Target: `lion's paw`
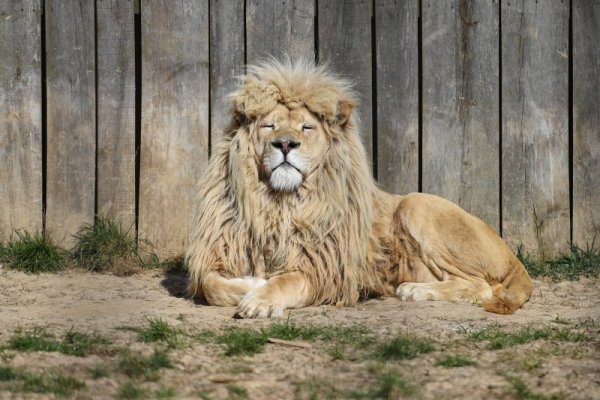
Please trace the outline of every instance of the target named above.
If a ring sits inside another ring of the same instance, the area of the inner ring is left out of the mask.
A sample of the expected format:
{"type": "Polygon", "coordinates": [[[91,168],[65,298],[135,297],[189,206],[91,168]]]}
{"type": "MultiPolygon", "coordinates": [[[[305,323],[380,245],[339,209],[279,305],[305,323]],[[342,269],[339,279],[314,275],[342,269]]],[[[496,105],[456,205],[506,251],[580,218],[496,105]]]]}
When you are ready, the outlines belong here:
{"type": "Polygon", "coordinates": [[[284,307],[276,304],[269,300],[264,298],[259,291],[255,290],[246,294],[237,307],[237,314],[242,318],[267,318],[271,317],[274,318],[283,316],[284,311],[284,307]]]}
{"type": "Polygon", "coordinates": [[[431,298],[430,292],[428,287],[426,285],[428,284],[407,282],[399,285],[396,291],[396,296],[403,301],[417,301],[430,300],[431,298]]]}

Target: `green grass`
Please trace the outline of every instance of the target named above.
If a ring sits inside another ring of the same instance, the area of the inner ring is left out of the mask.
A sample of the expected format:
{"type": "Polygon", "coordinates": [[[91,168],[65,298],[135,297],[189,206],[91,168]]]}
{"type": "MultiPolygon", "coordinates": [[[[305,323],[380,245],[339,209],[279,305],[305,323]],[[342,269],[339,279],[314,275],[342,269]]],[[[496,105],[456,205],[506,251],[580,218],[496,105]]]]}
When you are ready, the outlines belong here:
{"type": "Polygon", "coordinates": [[[15,231],[15,237],[0,250],[0,262],[4,263],[10,268],[29,273],[39,273],[56,272],[66,268],[68,259],[67,252],[58,246],[48,235],[40,233],[31,234],[26,231],[21,232],[15,231]]]}
{"type": "Polygon", "coordinates": [[[391,341],[379,344],[374,354],[376,358],[387,360],[403,360],[416,358],[418,355],[433,352],[435,349],[433,342],[427,339],[418,338],[410,335],[400,334],[391,340],[391,341]]]}
{"type": "Polygon", "coordinates": [[[577,280],[581,277],[598,277],[600,274],[600,249],[595,248],[595,243],[593,240],[591,245],[587,244],[585,250],[574,244],[571,244],[569,252],[561,254],[560,256],[552,260],[538,261],[524,252],[521,245],[517,251],[517,256],[524,265],[529,273],[533,277],[547,277],[555,281],[564,280],[577,280]]]}
{"type": "Polygon", "coordinates": [[[140,341],[148,343],[155,342],[159,342],[164,343],[170,347],[174,348],[180,346],[181,342],[179,336],[182,332],[172,326],[165,320],[158,318],[147,318],[148,326],[138,331],[138,337],[140,341]]]}
{"type": "Polygon", "coordinates": [[[332,359],[333,360],[347,360],[348,356],[346,352],[346,349],[344,345],[339,343],[337,343],[332,346],[328,348],[327,348],[326,352],[332,359]]]}
{"type": "Polygon", "coordinates": [[[150,256],[143,260],[142,264],[144,268],[149,269],[158,269],[163,270],[167,273],[177,274],[186,272],[186,270],[183,256],[179,256],[170,258],[164,260],[160,260],[159,257],[152,253],[150,256]]]}
{"type": "Polygon", "coordinates": [[[57,373],[46,373],[40,374],[23,371],[19,369],[15,369],[10,367],[0,366],[0,382],[11,382],[10,390],[16,392],[52,393],[58,396],[67,396],[71,395],[75,392],[86,388],[86,384],[72,377],[57,373]]]}
{"type": "Polygon", "coordinates": [[[160,399],[169,399],[174,398],[177,396],[176,391],[174,388],[170,387],[161,387],[155,391],[154,396],[155,398],[160,399]]]}
{"type": "Polygon", "coordinates": [[[252,355],[261,352],[267,342],[268,337],[253,329],[232,327],[232,328],[227,329],[221,334],[216,337],[216,342],[224,346],[225,350],[224,354],[227,356],[242,355],[252,355]]]}
{"type": "Polygon", "coordinates": [[[131,382],[128,382],[120,386],[118,394],[118,398],[123,399],[143,399],[147,398],[147,391],[142,388],[131,382]]]}
{"type": "Polygon", "coordinates": [[[293,341],[298,340],[312,341],[316,340],[333,341],[358,347],[364,347],[371,343],[372,339],[368,331],[363,326],[338,327],[334,326],[300,325],[288,322],[275,322],[259,330],[255,330],[250,328],[232,327],[225,329],[221,334],[216,334],[209,331],[204,331],[199,335],[193,336],[205,343],[210,342],[218,343],[224,347],[226,356],[243,355],[252,355],[262,351],[269,338],[273,338],[293,341]]]}
{"type": "Polygon", "coordinates": [[[261,330],[262,334],[267,337],[293,341],[294,340],[314,340],[323,336],[326,328],[315,325],[298,325],[289,321],[283,322],[275,322],[266,327],[261,330]]]}
{"type": "Polygon", "coordinates": [[[449,355],[437,360],[435,365],[447,368],[452,368],[477,365],[470,357],[463,355],[458,354],[456,355],[449,355]]]}
{"type": "Polygon", "coordinates": [[[406,398],[412,396],[416,393],[416,386],[403,378],[396,371],[387,369],[380,368],[378,374],[374,376],[374,382],[362,389],[355,390],[341,389],[336,388],[332,382],[316,379],[299,383],[299,388],[306,396],[301,397],[315,400],[326,399],[393,399],[406,398]]]}
{"type": "Polygon", "coordinates": [[[541,394],[535,393],[519,378],[509,378],[509,382],[511,383],[511,387],[510,391],[514,396],[515,400],[561,400],[565,397],[561,394],[557,394],[548,396],[541,394]]]}
{"type": "Polygon", "coordinates": [[[104,378],[109,376],[109,373],[105,365],[97,364],[92,368],[90,370],[90,374],[92,378],[93,379],[97,379],[104,378]]]}
{"type": "Polygon", "coordinates": [[[50,352],[59,352],[68,355],[80,357],[84,357],[91,353],[102,352],[110,342],[106,339],[97,335],[91,335],[70,330],[60,339],[56,338],[44,328],[38,327],[28,331],[17,330],[0,349],[5,349],[29,352],[35,351],[50,352]]]}
{"type": "Polygon", "coordinates": [[[135,355],[129,352],[122,353],[119,363],[119,371],[124,374],[132,378],[142,378],[145,380],[156,380],[158,377],[158,371],[162,368],[172,368],[173,365],[167,353],[161,350],[155,350],[153,354],[149,356],[135,355]]]}
{"type": "MultiPolygon", "coordinates": [[[[367,393],[366,398],[377,399],[395,399],[404,398],[408,396],[412,396],[416,391],[416,387],[401,377],[397,372],[391,371],[387,371],[378,377],[375,384],[367,393]]],[[[364,398],[362,395],[360,398],[364,398]]]]}
{"type": "Polygon", "coordinates": [[[126,275],[137,267],[141,267],[141,262],[138,256],[136,243],[134,238],[130,234],[129,230],[124,229],[120,222],[99,216],[96,220],[94,224],[84,224],[74,236],[76,243],[72,251],[72,255],[78,266],[95,272],[110,270],[117,270],[121,275],[126,275]]]}
{"type": "Polygon", "coordinates": [[[246,399],[248,398],[248,394],[246,389],[242,387],[237,385],[236,385],[231,384],[227,385],[228,394],[228,398],[232,400],[239,400],[246,399]]]}
{"type": "Polygon", "coordinates": [[[499,327],[493,326],[475,332],[469,333],[468,338],[477,341],[488,341],[488,349],[496,350],[532,342],[538,340],[550,340],[566,342],[580,342],[588,340],[587,336],[584,333],[571,331],[570,329],[557,329],[550,327],[538,328],[526,327],[516,332],[508,332],[501,330],[499,327]]]}

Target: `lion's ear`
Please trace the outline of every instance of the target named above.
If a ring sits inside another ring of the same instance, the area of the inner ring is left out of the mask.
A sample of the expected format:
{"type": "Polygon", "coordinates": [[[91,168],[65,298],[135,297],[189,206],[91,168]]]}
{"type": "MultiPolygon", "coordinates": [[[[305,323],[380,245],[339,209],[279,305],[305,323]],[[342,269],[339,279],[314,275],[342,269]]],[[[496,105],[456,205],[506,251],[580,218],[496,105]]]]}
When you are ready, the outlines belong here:
{"type": "Polygon", "coordinates": [[[236,122],[241,126],[247,125],[249,121],[249,119],[247,115],[244,110],[240,107],[239,103],[234,102],[233,100],[232,109],[232,114],[236,122]]]}
{"type": "Polygon", "coordinates": [[[338,107],[338,113],[336,119],[337,124],[340,126],[346,125],[358,103],[353,99],[346,99],[339,102],[338,107]]]}

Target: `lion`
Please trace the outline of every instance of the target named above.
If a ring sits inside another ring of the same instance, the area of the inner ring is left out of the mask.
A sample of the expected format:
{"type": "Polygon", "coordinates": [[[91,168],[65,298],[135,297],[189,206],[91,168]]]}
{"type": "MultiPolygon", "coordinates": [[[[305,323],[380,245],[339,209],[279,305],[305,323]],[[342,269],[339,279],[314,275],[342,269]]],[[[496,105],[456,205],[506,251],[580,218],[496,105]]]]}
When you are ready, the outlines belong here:
{"type": "Polygon", "coordinates": [[[403,196],[387,193],[379,188],[372,177],[360,136],[356,109],[359,103],[350,82],[334,74],[327,67],[306,61],[270,60],[248,68],[232,96],[232,122],[212,155],[206,175],[199,185],[197,209],[185,261],[189,274],[190,296],[203,298],[209,306],[237,306],[236,313],[241,318],[281,317],[285,310],[323,304],[350,306],[365,298],[395,295],[403,301],[442,300],[482,303],[487,311],[510,315],[531,297],[533,283],[523,265],[491,227],[451,202],[430,194],[414,193],[403,196]]]}

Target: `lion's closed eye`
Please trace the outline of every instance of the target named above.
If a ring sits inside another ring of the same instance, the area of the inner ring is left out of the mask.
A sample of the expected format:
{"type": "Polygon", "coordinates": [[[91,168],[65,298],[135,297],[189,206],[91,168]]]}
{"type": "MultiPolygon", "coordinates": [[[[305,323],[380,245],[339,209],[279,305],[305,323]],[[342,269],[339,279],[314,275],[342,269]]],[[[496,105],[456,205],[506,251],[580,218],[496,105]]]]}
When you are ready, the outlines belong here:
{"type": "Polygon", "coordinates": [[[305,123],[305,124],[302,125],[302,131],[305,133],[309,133],[315,128],[314,125],[305,123]]]}

